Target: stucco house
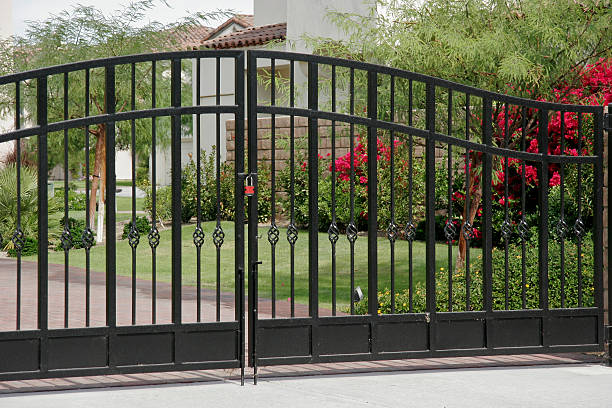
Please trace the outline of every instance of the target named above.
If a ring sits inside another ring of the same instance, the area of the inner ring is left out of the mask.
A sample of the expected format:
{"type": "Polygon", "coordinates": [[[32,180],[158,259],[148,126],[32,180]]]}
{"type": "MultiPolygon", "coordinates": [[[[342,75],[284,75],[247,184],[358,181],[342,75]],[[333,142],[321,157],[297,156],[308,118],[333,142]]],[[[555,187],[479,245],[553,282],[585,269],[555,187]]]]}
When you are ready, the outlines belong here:
{"type": "MultiPolygon", "coordinates": [[[[308,53],[312,52],[304,38],[309,37],[321,37],[342,40],[345,35],[327,16],[330,11],[335,11],[363,15],[367,15],[373,6],[374,0],[254,0],[254,15],[236,15],[208,33],[194,48],[205,49],[251,49],[269,47],[283,51],[308,53]]],[[[201,60],[200,105],[216,105],[215,60],[201,60]]],[[[216,119],[214,115],[202,115],[200,119],[201,127],[201,148],[209,153],[216,144],[216,119]]],[[[170,152],[168,147],[157,150],[157,179],[159,184],[170,184],[170,152]]],[[[235,96],[233,75],[221,75],[220,94],[221,104],[233,104],[235,96]]],[[[197,141],[194,134],[184,134],[181,143],[182,163],[186,164],[196,151],[197,141]]],[[[232,114],[221,114],[221,142],[219,147],[222,160],[225,160],[227,152],[227,132],[233,129],[225,129],[234,119],[232,114]]],[[[296,89],[307,83],[307,65],[303,63],[295,63],[295,79],[296,89]]],[[[279,76],[289,77],[289,62],[279,60],[276,65],[276,71],[279,76]]],[[[258,88],[258,96],[260,100],[269,98],[269,90],[260,84],[258,88]]],[[[234,72],[232,61],[222,61],[221,72],[234,72]]],[[[297,94],[296,106],[305,106],[306,93],[297,94]]],[[[193,82],[193,104],[197,104],[196,96],[197,92],[195,80],[193,82]]],[[[192,78],[195,78],[196,63],[194,60],[192,78]]],[[[262,70],[269,69],[269,66],[262,65],[257,67],[262,70]]],[[[194,115],[194,130],[196,118],[194,115]]]]}

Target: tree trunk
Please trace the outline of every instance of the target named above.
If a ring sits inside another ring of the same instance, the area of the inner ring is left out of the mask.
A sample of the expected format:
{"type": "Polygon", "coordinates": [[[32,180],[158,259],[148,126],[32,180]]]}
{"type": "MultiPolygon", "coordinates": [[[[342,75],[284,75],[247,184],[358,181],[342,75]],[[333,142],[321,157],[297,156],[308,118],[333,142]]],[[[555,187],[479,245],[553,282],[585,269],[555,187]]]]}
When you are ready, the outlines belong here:
{"type": "Polygon", "coordinates": [[[475,184],[477,177],[475,170],[480,164],[480,160],[472,160],[469,177],[469,181],[466,196],[470,194],[470,207],[464,206],[463,217],[463,222],[459,230],[459,235],[458,252],[455,267],[456,270],[462,269],[465,265],[467,249],[467,244],[466,239],[463,233],[463,229],[467,220],[473,226],[475,217],[479,208],[482,196],[482,187],[480,181],[474,192],[472,194],[472,188],[475,184]]]}
{"type": "Polygon", "coordinates": [[[105,124],[99,125],[96,137],[95,157],[94,166],[93,177],[91,185],[89,216],[91,226],[95,226],[95,219],[97,195],[97,191],[101,186],[100,193],[103,201],[104,199],[103,189],[105,184],[105,169],[106,153],[105,149],[106,133],[105,124]],[[102,181],[102,186],[100,185],[100,181],[102,181]]]}

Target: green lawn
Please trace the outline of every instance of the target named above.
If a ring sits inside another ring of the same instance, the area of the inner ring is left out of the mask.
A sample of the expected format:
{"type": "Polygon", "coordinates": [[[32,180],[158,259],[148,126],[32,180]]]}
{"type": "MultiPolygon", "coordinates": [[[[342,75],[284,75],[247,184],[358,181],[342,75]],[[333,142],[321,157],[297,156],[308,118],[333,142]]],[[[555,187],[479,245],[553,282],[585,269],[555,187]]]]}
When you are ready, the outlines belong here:
{"type": "MultiPolygon", "coordinates": [[[[295,250],[295,302],[308,304],[308,231],[300,231],[295,250]]],[[[345,235],[337,242],[337,301],[339,307],[344,307],[350,302],[350,247],[345,235]]],[[[319,233],[319,298],[321,307],[331,307],[331,247],[326,233],[319,233]]],[[[281,229],[281,237],[276,248],[276,277],[277,299],[287,299],[290,295],[290,248],[286,238],[286,229],[281,229]]],[[[234,223],[224,221],[222,225],[226,235],[221,251],[221,273],[222,291],[234,291],[234,223]]],[[[202,279],[204,287],[214,288],[216,284],[216,251],[211,238],[215,223],[207,222],[202,225],[206,235],[205,244],[202,248],[202,279]]],[[[192,236],[195,225],[185,225],[182,230],[182,260],[183,284],[196,285],[196,252],[192,236]]],[[[270,297],[271,287],[271,247],[267,240],[267,229],[260,227],[259,234],[263,237],[259,241],[259,259],[264,262],[259,269],[259,288],[261,297],[270,297]]],[[[171,232],[168,224],[166,229],[160,229],[161,242],[157,250],[157,280],[165,282],[171,282],[171,232]]],[[[355,246],[355,284],[361,286],[367,295],[367,237],[358,237],[355,246]]],[[[408,242],[399,240],[396,244],[396,286],[398,290],[408,287],[408,242]]],[[[379,238],[378,253],[379,279],[379,289],[390,286],[390,254],[389,243],[386,238],[379,238]]],[[[147,237],[141,237],[137,252],[137,276],[142,279],[151,279],[151,253],[147,237]]],[[[122,275],[131,275],[131,248],[126,240],[117,241],[117,274],[122,275]]],[[[425,242],[414,242],[413,247],[413,276],[415,282],[425,280],[425,242]]],[[[96,246],[91,251],[91,264],[92,270],[101,272],[105,271],[105,246],[96,246]]],[[[85,263],[84,250],[71,250],[70,255],[70,265],[84,267],[85,263]]],[[[446,267],[446,245],[437,244],[437,268],[446,267]]],[[[64,264],[64,252],[49,252],[49,263],[64,264]]],[[[29,259],[36,260],[36,256],[29,259]]]]}

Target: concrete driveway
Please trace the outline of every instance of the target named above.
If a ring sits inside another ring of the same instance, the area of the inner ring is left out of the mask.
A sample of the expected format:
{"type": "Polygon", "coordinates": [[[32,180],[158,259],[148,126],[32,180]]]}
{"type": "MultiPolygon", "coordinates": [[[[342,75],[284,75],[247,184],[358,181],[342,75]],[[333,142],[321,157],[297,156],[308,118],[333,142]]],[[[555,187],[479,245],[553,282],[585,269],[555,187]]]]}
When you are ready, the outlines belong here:
{"type": "Polygon", "coordinates": [[[562,366],[441,370],[301,377],[297,378],[263,378],[256,387],[250,382],[243,387],[234,381],[218,381],[187,385],[172,385],[74,391],[9,395],[0,398],[0,406],[4,408],[27,408],[31,407],[60,408],[82,407],[95,408],[145,407],[149,408],[166,407],[264,407],[268,408],[331,407],[446,407],[450,408],[461,407],[563,407],[580,408],[612,406],[612,368],[595,365],[566,365],[562,366]]]}

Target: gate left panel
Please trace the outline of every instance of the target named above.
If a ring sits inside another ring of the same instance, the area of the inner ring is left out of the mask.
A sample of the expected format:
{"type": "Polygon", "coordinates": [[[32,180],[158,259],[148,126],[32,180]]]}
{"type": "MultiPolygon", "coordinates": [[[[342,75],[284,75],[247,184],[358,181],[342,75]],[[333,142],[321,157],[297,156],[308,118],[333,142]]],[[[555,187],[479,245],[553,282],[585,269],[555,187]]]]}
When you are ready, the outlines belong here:
{"type": "Polygon", "coordinates": [[[244,208],[241,177],[244,170],[244,64],[242,51],[189,51],[119,57],[70,64],[0,77],[0,145],[6,153],[0,168],[0,250],[7,254],[0,259],[0,380],[221,368],[244,368],[244,208]],[[236,144],[231,161],[226,161],[226,143],[236,144]],[[225,122],[236,123],[227,139],[225,122]]]}

